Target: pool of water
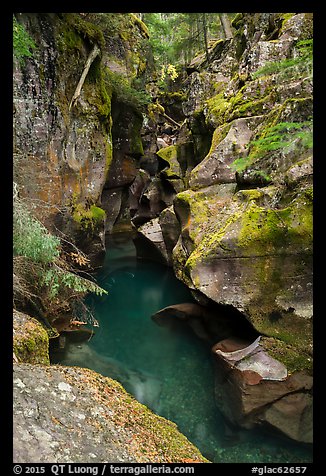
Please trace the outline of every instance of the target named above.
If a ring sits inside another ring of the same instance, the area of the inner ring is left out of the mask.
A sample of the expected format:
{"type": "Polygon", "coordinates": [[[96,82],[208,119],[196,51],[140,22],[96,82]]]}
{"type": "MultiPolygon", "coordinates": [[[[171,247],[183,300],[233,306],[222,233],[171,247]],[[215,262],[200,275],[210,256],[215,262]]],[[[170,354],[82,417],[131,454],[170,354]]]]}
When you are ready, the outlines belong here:
{"type": "Polygon", "coordinates": [[[52,363],[86,367],[117,380],[139,401],[151,408],[154,412],[175,422],[179,428],[200,450],[204,456],[213,462],[312,462],[311,449],[258,431],[241,430],[230,434],[214,400],[214,380],[212,358],[209,346],[203,342],[182,321],[172,328],[158,326],[150,316],[167,305],[193,301],[190,291],[175,278],[171,269],[156,263],[137,259],[134,245],[130,237],[121,239],[115,238],[108,242],[108,250],[104,264],[97,277],[98,283],[108,291],[108,296],[89,298],[87,304],[93,308],[94,314],[100,325],[91,339],[81,343],[68,341],[64,351],[52,353],[52,363]]]}

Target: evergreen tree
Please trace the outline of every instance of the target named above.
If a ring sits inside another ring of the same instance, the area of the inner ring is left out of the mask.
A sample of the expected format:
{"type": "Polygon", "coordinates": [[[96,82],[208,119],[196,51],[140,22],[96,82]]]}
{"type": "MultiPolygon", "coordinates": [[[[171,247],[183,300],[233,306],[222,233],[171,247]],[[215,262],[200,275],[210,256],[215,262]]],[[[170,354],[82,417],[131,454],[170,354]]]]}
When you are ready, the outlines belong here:
{"type": "Polygon", "coordinates": [[[150,40],[153,50],[155,60],[159,69],[164,65],[172,64],[176,66],[188,64],[195,56],[201,52],[205,52],[206,58],[209,62],[209,47],[211,41],[221,38],[229,38],[233,36],[230,18],[236,14],[218,13],[144,13],[136,15],[141,15],[149,30],[150,34],[150,40]]]}

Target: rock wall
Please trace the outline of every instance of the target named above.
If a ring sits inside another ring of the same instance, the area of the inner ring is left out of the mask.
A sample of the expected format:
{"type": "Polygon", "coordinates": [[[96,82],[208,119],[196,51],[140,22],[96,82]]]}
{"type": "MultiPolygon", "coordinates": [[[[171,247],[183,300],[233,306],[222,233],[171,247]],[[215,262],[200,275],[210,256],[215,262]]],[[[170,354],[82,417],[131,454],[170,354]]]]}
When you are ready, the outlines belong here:
{"type": "MultiPolygon", "coordinates": [[[[234,38],[218,40],[211,49],[209,64],[202,54],[189,65],[187,78],[183,88],[188,94],[182,108],[186,119],[182,127],[182,144],[188,143],[187,167],[183,162],[178,140],[176,144],[159,150],[158,155],[165,160],[166,169],[159,174],[171,184],[178,182],[169,216],[172,225],[178,219],[180,233],[174,248],[164,235],[162,224],[163,213],[138,229],[144,238],[153,242],[165,262],[172,264],[177,277],[189,286],[200,303],[214,302],[237,309],[266,340],[263,345],[268,353],[286,366],[290,377],[300,371],[309,375],[312,369],[312,237],[313,231],[312,206],[312,94],[312,14],[304,13],[290,14],[238,14],[233,21],[234,38]]],[[[286,434],[280,420],[287,417],[285,399],[278,410],[265,411],[279,418],[260,417],[286,434]]],[[[301,406],[300,414],[311,414],[311,384],[308,389],[300,390],[301,406]]],[[[311,423],[290,432],[292,438],[304,441],[312,441],[311,423]]],[[[238,413],[237,422],[244,423],[243,417],[229,399],[223,398],[232,409],[222,409],[227,416],[238,413]]],[[[224,397],[236,387],[241,399],[247,392],[239,380],[226,389],[224,397]]],[[[243,409],[243,403],[236,402],[243,409]]]]}
{"type": "Polygon", "coordinates": [[[136,80],[145,84],[152,68],[152,60],[148,44],[148,36],[145,25],[133,14],[30,14],[16,14],[17,20],[37,46],[32,51],[32,56],[20,61],[15,57],[14,66],[14,177],[19,187],[20,196],[32,200],[38,216],[43,218],[49,226],[55,225],[69,236],[74,237],[83,250],[95,252],[103,248],[103,233],[107,230],[105,213],[97,213],[98,209],[103,207],[105,211],[117,209],[116,215],[108,216],[107,223],[114,222],[119,211],[114,196],[109,205],[102,194],[132,182],[136,174],[134,163],[142,153],[140,134],[142,116],[133,96],[137,91],[130,85],[136,80]],[[91,63],[79,95],[75,98],[76,90],[88,61],[94,51],[98,53],[91,63]],[[98,207],[94,214],[92,205],[98,207]]]}

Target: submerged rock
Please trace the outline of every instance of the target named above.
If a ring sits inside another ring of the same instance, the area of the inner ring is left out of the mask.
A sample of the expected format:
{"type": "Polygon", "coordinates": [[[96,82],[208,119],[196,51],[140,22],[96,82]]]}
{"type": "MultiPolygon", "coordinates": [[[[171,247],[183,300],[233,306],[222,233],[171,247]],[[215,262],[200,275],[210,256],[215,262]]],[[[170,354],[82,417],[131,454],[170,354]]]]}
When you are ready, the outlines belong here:
{"type": "Polygon", "coordinates": [[[14,366],[14,441],[14,463],[42,462],[61,463],[97,463],[104,462],[127,463],[152,462],[179,463],[189,459],[198,462],[208,462],[200,453],[178,430],[175,424],[153,413],[143,405],[139,403],[116,382],[89,370],[74,367],[52,366],[48,367],[18,364],[14,366]]]}
{"type": "Polygon", "coordinates": [[[236,332],[240,335],[255,335],[254,331],[246,320],[242,319],[238,316],[232,318],[228,312],[224,311],[220,308],[211,308],[195,303],[182,303],[165,307],[150,317],[159,325],[172,327],[179,321],[183,322],[190,326],[196,335],[211,345],[217,341],[221,341],[231,336],[236,332]]]}

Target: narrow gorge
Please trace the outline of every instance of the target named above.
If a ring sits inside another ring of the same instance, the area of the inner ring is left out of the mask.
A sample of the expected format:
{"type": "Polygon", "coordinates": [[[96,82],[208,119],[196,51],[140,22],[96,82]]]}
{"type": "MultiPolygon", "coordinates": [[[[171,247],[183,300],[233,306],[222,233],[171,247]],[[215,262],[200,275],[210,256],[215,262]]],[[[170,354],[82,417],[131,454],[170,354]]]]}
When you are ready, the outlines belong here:
{"type": "Polygon", "coordinates": [[[16,13],[13,19],[13,149],[14,203],[13,256],[14,462],[129,463],[312,463],[313,435],[313,268],[313,163],[312,159],[313,99],[312,58],[314,17],[311,13],[161,14],[103,13],[16,13]],[[175,28],[182,38],[172,54],[169,32],[175,28]]]}

